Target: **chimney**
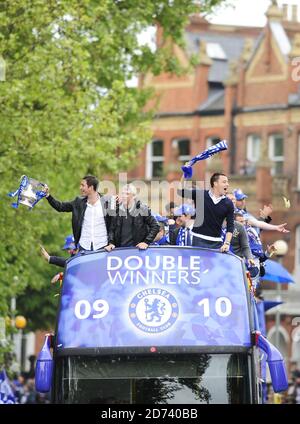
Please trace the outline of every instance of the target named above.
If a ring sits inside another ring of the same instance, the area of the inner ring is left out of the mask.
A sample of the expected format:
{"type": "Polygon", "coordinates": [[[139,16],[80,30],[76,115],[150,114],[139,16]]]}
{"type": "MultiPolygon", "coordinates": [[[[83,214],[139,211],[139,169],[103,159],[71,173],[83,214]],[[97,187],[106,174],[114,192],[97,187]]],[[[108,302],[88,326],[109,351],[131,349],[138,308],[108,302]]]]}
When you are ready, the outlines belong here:
{"type": "Polygon", "coordinates": [[[298,6],[296,5],[292,5],[292,19],[291,17],[292,22],[297,22],[298,20],[298,6]]]}
{"type": "Polygon", "coordinates": [[[288,4],[284,4],[282,5],[283,13],[283,19],[284,21],[288,21],[288,4]]]}
{"type": "Polygon", "coordinates": [[[210,68],[213,62],[208,55],[206,49],[206,44],[204,40],[201,40],[199,44],[198,63],[195,70],[195,82],[194,99],[195,109],[203,102],[208,99],[208,93],[209,89],[208,82],[208,77],[210,68]]]}

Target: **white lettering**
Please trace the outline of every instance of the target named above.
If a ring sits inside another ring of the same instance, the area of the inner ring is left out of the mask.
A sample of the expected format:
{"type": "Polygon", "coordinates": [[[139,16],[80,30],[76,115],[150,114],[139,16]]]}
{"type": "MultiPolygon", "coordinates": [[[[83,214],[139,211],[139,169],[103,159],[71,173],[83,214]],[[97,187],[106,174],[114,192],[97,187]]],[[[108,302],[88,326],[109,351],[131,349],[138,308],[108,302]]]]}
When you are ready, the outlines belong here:
{"type": "Polygon", "coordinates": [[[76,303],[74,312],[77,319],[85,319],[89,316],[91,312],[91,308],[90,303],[86,300],[81,300],[76,303]],[[81,307],[84,306],[83,311],[82,313],[81,311],[81,307]]]}
{"type": "Polygon", "coordinates": [[[122,265],[122,259],[118,257],[108,255],[107,258],[107,270],[110,271],[116,270],[120,268],[122,265]],[[113,266],[112,263],[113,261],[117,261],[117,265],[113,266]]]}
{"type": "Polygon", "coordinates": [[[127,257],[124,262],[124,266],[129,270],[137,270],[143,266],[143,261],[141,257],[137,256],[129,256],[131,257],[127,257]],[[135,260],[137,260],[138,264],[134,266],[132,265],[130,266],[129,262],[135,260]]]}
{"type": "Polygon", "coordinates": [[[102,318],[108,314],[109,308],[108,302],[102,299],[98,299],[93,303],[93,307],[94,311],[99,312],[98,314],[93,314],[93,318],[95,319],[98,318],[102,318]]]}
{"type": "Polygon", "coordinates": [[[192,277],[196,280],[194,281],[189,282],[194,285],[199,284],[200,284],[200,271],[192,271],[191,276],[192,274],[192,277]]]}
{"type": "Polygon", "coordinates": [[[226,297],[219,297],[216,301],[215,307],[216,313],[220,316],[225,317],[230,315],[232,311],[232,305],[230,300],[226,297]],[[222,302],[225,306],[225,310],[223,312],[222,307],[222,302]]]}
{"type": "MultiPolygon", "coordinates": [[[[216,299],[215,304],[215,313],[221,317],[225,317],[229,316],[232,312],[232,304],[229,298],[225,297],[220,297],[216,299]],[[222,304],[224,304],[226,310],[222,310],[225,308],[222,308],[222,304]]],[[[203,313],[204,317],[210,317],[210,303],[209,305],[210,300],[209,298],[205,298],[198,302],[198,306],[203,306],[203,313]]]]}
{"type": "Polygon", "coordinates": [[[205,298],[198,302],[199,307],[200,306],[203,306],[203,313],[204,317],[208,317],[210,316],[209,299],[207,298],[205,298]]]}
{"type": "Polygon", "coordinates": [[[190,259],[190,269],[193,270],[199,270],[200,268],[200,257],[198,256],[191,256],[190,259]]]}
{"type": "Polygon", "coordinates": [[[163,269],[166,270],[171,270],[175,268],[175,257],[171,256],[163,256],[163,269]]]}
{"type": "Polygon", "coordinates": [[[161,284],[165,284],[165,271],[161,271],[160,273],[154,272],[151,273],[152,279],[151,283],[154,284],[156,284],[158,282],[161,284]]]}
{"type": "Polygon", "coordinates": [[[178,264],[177,266],[178,270],[188,270],[189,268],[188,266],[184,266],[183,263],[183,258],[182,256],[178,256],[178,264]]]}
{"type": "Polygon", "coordinates": [[[136,279],[136,283],[139,284],[140,284],[140,281],[143,281],[146,285],[149,284],[148,273],[148,271],[147,271],[145,276],[143,273],[144,272],[138,271],[135,273],[136,279]]]}
{"type": "Polygon", "coordinates": [[[181,281],[185,281],[184,282],[189,285],[190,283],[188,279],[189,273],[186,271],[179,271],[178,280],[181,284],[181,281]]]}
{"type": "Polygon", "coordinates": [[[146,256],[145,259],[145,267],[149,270],[158,270],[160,265],[160,256],[150,257],[151,256],[146,256]],[[153,263],[155,259],[155,263],[153,265],[153,263]]]}
{"type": "Polygon", "coordinates": [[[126,271],[124,275],[122,277],[120,271],[117,271],[115,275],[113,277],[109,271],[108,274],[110,281],[112,285],[116,283],[121,283],[123,285],[125,284],[129,271],[126,271]]]}
{"type": "Polygon", "coordinates": [[[168,279],[167,277],[167,284],[174,285],[178,284],[178,285],[180,284],[180,280],[178,278],[177,272],[175,271],[169,271],[167,275],[168,279]]]}

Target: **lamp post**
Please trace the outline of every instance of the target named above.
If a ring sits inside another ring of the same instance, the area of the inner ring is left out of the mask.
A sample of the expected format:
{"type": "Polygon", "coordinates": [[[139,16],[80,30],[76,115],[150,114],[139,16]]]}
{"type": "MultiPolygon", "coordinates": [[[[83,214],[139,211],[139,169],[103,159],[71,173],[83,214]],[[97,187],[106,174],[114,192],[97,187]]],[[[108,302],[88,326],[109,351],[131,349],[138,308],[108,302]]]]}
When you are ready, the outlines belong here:
{"type": "MultiPolygon", "coordinates": [[[[274,245],[276,249],[275,253],[278,258],[280,264],[282,264],[282,260],[285,255],[287,254],[288,250],[288,244],[283,240],[277,240],[274,244],[274,245]]],[[[275,327],[276,331],[275,336],[276,336],[275,340],[275,344],[278,349],[279,349],[279,340],[280,314],[280,310],[278,305],[277,307],[275,319],[275,327]]],[[[276,295],[277,293],[276,300],[281,303],[281,283],[277,283],[276,290],[276,295]]]]}
{"type": "Polygon", "coordinates": [[[23,330],[26,326],[27,325],[27,321],[25,317],[21,315],[15,317],[15,325],[18,330],[19,330],[20,338],[20,359],[21,371],[24,370],[25,366],[25,353],[26,347],[24,343],[23,334],[23,330]]]}

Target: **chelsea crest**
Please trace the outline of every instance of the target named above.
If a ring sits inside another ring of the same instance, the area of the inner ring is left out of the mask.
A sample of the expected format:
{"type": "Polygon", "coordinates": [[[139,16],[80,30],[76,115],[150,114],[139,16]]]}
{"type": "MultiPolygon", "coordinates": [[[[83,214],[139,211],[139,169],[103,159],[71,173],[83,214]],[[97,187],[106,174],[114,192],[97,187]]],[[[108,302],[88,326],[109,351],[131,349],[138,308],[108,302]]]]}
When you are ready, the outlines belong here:
{"type": "Polygon", "coordinates": [[[129,316],[133,324],[139,329],[147,333],[152,333],[154,334],[162,332],[170,328],[177,320],[179,312],[178,303],[174,296],[169,292],[165,290],[157,288],[148,288],[137,293],[131,301],[129,307],[129,316]]]}

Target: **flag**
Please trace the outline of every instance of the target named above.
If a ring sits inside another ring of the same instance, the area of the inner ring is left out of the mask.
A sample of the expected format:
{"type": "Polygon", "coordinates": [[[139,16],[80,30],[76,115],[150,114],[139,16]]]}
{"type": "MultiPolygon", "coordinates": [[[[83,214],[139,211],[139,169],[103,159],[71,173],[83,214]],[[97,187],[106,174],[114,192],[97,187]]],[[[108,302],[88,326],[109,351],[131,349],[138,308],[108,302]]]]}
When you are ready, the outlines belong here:
{"type": "Polygon", "coordinates": [[[9,380],[6,373],[4,369],[0,372],[0,404],[15,404],[16,402],[14,394],[9,382],[9,380]]]}
{"type": "Polygon", "coordinates": [[[287,271],[285,267],[279,263],[269,259],[267,259],[265,263],[265,275],[260,279],[265,280],[267,280],[272,281],[278,283],[295,283],[295,281],[292,275],[287,271]]]}
{"type": "Polygon", "coordinates": [[[197,162],[201,160],[204,160],[217,153],[221,151],[226,150],[228,149],[227,145],[226,140],[223,140],[218,143],[217,144],[210,147],[190,160],[188,165],[186,166],[182,166],[181,169],[183,170],[185,179],[186,178],[191,178],[193,173],[192,168],[193,165],[197,162]]]}

